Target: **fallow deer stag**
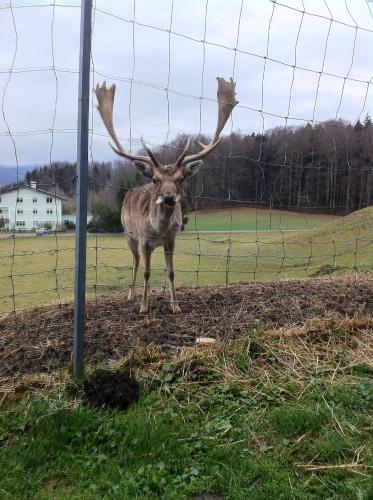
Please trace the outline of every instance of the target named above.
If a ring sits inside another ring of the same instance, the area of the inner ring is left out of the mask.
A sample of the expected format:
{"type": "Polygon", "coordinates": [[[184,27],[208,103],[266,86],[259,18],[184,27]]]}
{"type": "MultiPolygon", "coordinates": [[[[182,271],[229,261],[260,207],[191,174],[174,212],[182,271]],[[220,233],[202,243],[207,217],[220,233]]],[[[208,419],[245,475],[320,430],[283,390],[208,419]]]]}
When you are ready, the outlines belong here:
{"type": "Polygon", "coordinates": [[[161,165],[154,154],[142,140],[142,145],[148,156],[133,155],[123,147],[118,139],[113,124],[113,108],[116,85],[107,88],[105,81],[102,86],[97,85],[95,92],[98,102],[98,110],[105,126],[115,145],[110,144],[115,153],[134,162],[135,166],[142,175],[152,180],[152,182],[136,188],[126,194],[121,211],[121,221],[128,238],[128,244],[133,256],[132,282],[129,291],[128,300],[134,299],[135,287],[140,257],[138,247],[140,243],[144,264],[144,286],[140,312],[144,313],[148,311],[148,286],[151,268],[151,254],[156,247],[163,246],[165,256],[167,275],[171,297],[171,306],[173,313],[180,313],[180,308],[175,295],[174,281],[173,258],[176,237],[180,230],[182,223],[182,215],[180,205],[180,201],[183,194],[183,184],[186,179],[197,173],[203,163],[201,159],[214,151],[221,141],[220,135],[234,107],[238,102],[235,98],[235,83],[232,79],[228,82],[218,77],[218,88],[217,92],[218,108],[218,117],[216,129],[209,144],[199,143],[202,149],[195,154],[188,155],[191,139],[189,138],[183,151],[175,163],[168,165],[161,165]]]}

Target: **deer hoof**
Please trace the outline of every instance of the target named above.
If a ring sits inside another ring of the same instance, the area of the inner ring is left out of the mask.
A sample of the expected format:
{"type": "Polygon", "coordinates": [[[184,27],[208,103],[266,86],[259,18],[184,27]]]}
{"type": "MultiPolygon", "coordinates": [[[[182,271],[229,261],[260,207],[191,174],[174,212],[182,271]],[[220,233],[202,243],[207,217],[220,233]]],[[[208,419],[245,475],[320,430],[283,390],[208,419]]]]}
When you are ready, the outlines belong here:
{"type": "Polygon", "coordinates": [[[177,303],[173,303],[171,304],[172,312],[175,314],[181,313],[181,309],[179,305],[177,303]]]}
{"type": "Polygon", "coordinates": [[[148,305],[149,304],[141,304],[140,311],[140,313],[147,313],[149,308],[148,305]]]}
{"type": "Polygon", "coordinates": [[[127,297],[127,301],[131,301],[134,300],[134,293],[131,292],[133,291],[130,291],[127,297]]]}

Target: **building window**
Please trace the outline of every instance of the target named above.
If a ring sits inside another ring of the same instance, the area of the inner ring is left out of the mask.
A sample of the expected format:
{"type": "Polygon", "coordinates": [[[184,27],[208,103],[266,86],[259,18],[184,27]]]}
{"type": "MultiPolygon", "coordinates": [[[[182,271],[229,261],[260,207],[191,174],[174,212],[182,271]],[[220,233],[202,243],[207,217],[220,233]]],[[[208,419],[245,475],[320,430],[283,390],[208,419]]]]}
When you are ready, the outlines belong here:
{"type": "Polygon", "coordinates": [[[35,196],[32,201],[34,202],[32,203],[36,203],[37,202],[37,198],[35,196]]]}
{"type": "Polygon", "coordinates": [[[23,198],[21,197],[17,197],[17,203],[19,203],[23,202],[23,198]]]}
{"type": "Polygon", "coordinates": [[[47,214],[52,214],[53,212],[53,210],[51,209],[47,209],[47,214]]]}
{"type": "Polygon", "coordinates": [[[16,221],[16,226],[25,226],[25,221],[16,221]]]}
{"type": "Polygon", "coordinates": [[[53,200],[52,197],[47,197],[46,200],[47,203],[52,203],[53,200]]]}
{"type": "Polygon", "coordinates": [[[0,215],[2,213],[2,209],[0,209],[0,215]]]}
{"type": "Polygon", "coordinates": [[[37,213],[37,209],[33,209],[33,214],[36,214],[37,213]]]}
{"type": "Polygon", "coordinates": [[[23,209],[18,209],[17,212],[17,214],[22,214],[23,213],[23,209]]]}

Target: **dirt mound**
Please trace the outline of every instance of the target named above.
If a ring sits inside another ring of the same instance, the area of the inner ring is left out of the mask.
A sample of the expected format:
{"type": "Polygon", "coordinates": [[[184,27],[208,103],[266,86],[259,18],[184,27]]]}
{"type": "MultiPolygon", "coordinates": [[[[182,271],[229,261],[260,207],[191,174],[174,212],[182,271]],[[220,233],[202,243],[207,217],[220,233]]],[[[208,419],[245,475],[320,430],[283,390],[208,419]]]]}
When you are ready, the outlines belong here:
{"type": "MultiPolygon", "coordinates": [[[[97,363],[120,359],[132,349],[142,346],[157,346],[164,350],[193,345],[197,337],[211,337],[221,340],[240,338],[254,328],[277,328],[302,325],[309,319],[324,317],[339,319],[369,316],[373,316],[373,273],[362,274],[341,279],[327,279],[323,278],[271,283],[253,283],[179,290],[179,296],[182,314],[173,316],[170,312],[167,292],[154,292],[151,298],[151,314],[139,314],[139,299],[131,303],[127,303],[123,292],[98,297],[87,301],[86,344],[86,357],[88,362],[97,363]]],[[[50,305],[0,319],[0,381],[13,380],[26,373],[46,373],[66,366],[71,359],[73,307],[71,303],[61,305],[50,305]]]]}
{"type": "Polygon", "coordinates": [[[129,405],[138,399],[140,391],[140,387],[137,381],[125,373],[120,371],[116,371],[100,369],[95,371],[91,376],[84,381],[84,392],[87,400],[92,406],[99,407],[119,408],[123,410],[127,409],[129,405]]]}

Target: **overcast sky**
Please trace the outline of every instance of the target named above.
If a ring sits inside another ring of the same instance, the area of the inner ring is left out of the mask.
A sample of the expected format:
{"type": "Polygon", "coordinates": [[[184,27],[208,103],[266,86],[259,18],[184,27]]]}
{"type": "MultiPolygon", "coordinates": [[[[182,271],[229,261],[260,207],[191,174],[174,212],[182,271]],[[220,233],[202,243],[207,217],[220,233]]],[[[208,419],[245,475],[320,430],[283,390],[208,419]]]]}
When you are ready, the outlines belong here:
{"type": "MultiPolygon", "coordinates": [[[[277,126],[303,124],[308,120],[323,121],[338,117],[354,122],[368,112],[373,115],[373,93],[370,81],[373,77],[373,4],[363,0],[284,0],[276,3],[266,0],[94,0],[92,53],[93,67],[92,82],[117,83],[117,91],[114,116],[118,135],[135,150],[142,134],[149,144],[160,144],[181,132],[210,134],[214,129],[216,121],[216,76],[234,76],[239,104],[224,131],[239,130],[245,133],[257,132],[277,126]]],[[[38,1],[0,0],[0,157],[0,164],[13,165],[16,161],[13,144],[8,132],[9,127],[15,141],[19,164],[42,163],[52,160],[76,160],[76,132],[80,9],[77,0],[38,1]]],[[[114,159],[93,98],[92,141],[91,155],[96,160],[114,159]]]]}

